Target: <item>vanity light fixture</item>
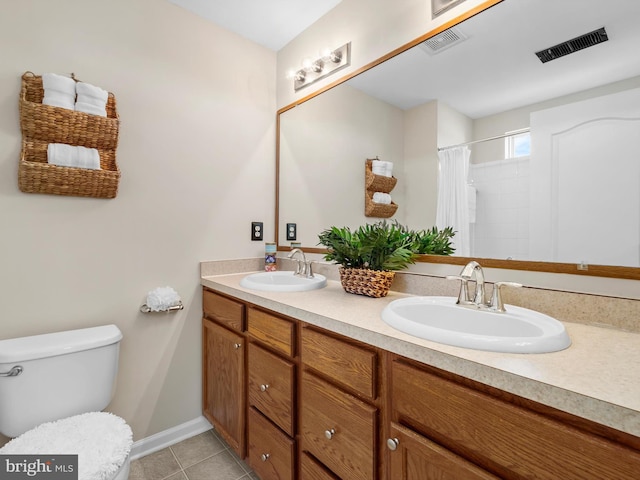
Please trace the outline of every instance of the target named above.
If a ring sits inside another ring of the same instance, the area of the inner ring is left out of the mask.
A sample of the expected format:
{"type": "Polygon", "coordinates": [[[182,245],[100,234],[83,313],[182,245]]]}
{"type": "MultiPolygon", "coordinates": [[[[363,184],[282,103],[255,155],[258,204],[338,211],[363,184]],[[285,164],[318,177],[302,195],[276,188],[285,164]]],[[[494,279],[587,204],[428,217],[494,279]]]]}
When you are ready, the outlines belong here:
{"type": "Polygon", "coordinates": [[[321,53],[320,57],[316,59],[304,59],[301,69],[290,74],[294,81],[294,90],[296,91],[313,83],[349,65],[350,65],[350,42],[336,49],[332,50],[327,49],[321,53]]]}

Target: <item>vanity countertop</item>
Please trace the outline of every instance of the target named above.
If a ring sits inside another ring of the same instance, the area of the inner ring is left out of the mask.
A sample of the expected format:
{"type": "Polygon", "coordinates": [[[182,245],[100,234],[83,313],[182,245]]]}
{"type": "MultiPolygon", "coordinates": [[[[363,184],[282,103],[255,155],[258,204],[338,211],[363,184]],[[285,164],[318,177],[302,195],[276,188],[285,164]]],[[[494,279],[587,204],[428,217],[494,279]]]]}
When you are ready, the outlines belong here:
{"type": "Polygon", "coordinates": [[[445,345],[414,337],[395,330],[381,320],[381,311],[389,302],[409,295],[392,291],[384,298],[373,298],[345,293],[338,281],[329,281],[326,288],[300,293],[250,291],[240,286],[240,281],[247,273],[201,277],[201,285],[251,303],[450,372],[454,373],[640,437],[640,334],[613,329],[568,322],[564,323],[573,343],[564,351],[541,354],[511,354],[474,350],[445,345]]]}

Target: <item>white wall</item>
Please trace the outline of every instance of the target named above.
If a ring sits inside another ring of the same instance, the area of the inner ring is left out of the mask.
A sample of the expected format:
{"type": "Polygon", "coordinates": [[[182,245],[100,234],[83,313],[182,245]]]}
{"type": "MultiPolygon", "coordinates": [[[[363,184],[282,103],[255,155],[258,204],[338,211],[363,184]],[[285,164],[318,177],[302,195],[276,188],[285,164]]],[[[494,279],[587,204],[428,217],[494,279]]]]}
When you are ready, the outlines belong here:
{"type": "Polygon", "coordinates": [[[275,122],[275,54],[162,0],[55,0],[0,0],[0,256],[1,339],[114,322],[124,332],[116,397],[109,408],[132,424],[136,440],[187,421],[201,415],[201,361],[199,261],[258,256],[264,251],[262,243],[249,241],[250,221],[264,221],[267,241],[273,239],[275,122]],[[121,121],[118,161],[122,174],[118,196],[111,200],[20,193],[16,182],[21,141],[18,108],[21,75],[28,70],[38,74],[49,72],[71,74],[115,93],[121,121]],[[170,315],[141,314],[139,308],[149,290],[168,284],[179,290],[186,310],[170,315]]]}

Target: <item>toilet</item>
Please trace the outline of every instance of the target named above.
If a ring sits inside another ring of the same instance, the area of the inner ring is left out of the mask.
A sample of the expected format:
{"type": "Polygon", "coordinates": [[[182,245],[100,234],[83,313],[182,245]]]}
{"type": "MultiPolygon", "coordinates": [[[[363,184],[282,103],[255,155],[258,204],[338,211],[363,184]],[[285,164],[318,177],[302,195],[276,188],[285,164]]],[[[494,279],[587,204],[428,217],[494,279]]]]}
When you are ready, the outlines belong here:
{"type": "Polygon", "coordinates": [[[128,479],[132,441],[132,429],[118,416],[102,411],[110,402],[113,396],[118,365],[119,349],[122,333],[115,324],[5,340],[0,340],[0,433],[12,439],[0,449],[0,454],[78,454],[78,480],[124,480],[128,479]]]}

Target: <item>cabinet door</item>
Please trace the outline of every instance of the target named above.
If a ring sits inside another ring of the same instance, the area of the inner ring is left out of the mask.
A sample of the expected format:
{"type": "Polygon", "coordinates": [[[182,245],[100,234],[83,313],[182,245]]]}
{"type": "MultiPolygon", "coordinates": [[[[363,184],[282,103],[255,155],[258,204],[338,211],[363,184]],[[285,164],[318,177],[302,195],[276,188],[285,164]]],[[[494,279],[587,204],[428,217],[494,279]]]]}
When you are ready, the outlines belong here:
{"type": "Polygon", "coordinates": [[[227,442],[240,457],[244,458],[245,451],[244,418],[245,403],[244,376],[244,338],[204,318],[203,323],[203,408],[205,416],[215,427],[227,442]]]}
{"type": "Polygon", "coordinates": [[[498,478],[438,445],[408,429],[392,422],[391,429],[391,437],[387,443],[389,454],[390,478],[395,480],[498,480],[498,478]]]}

